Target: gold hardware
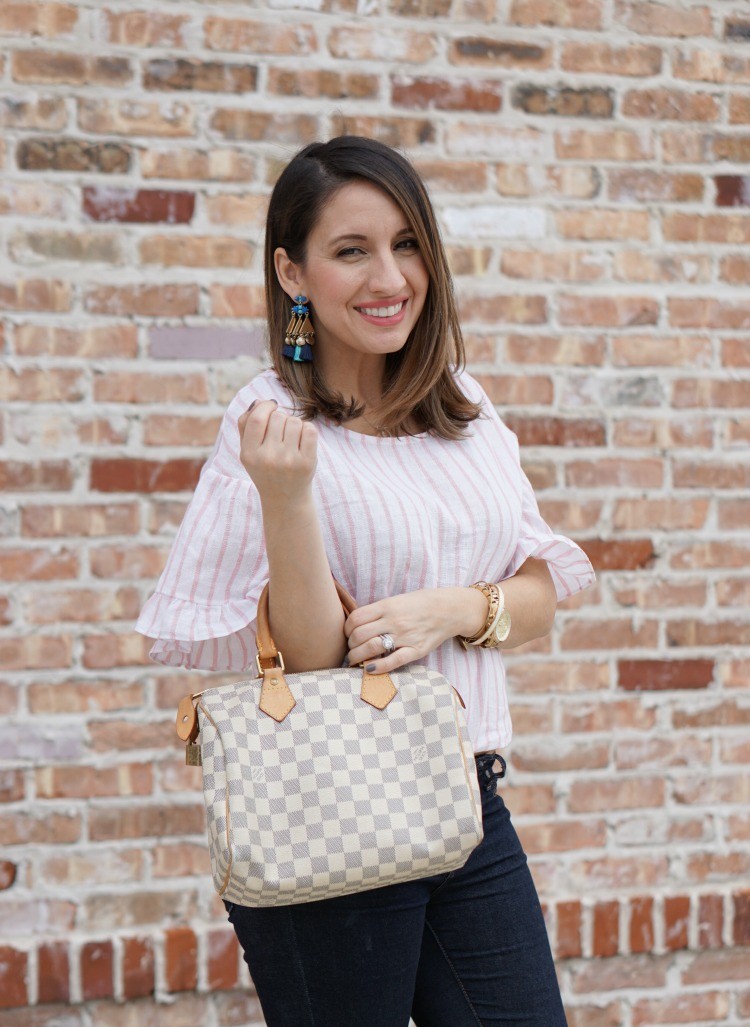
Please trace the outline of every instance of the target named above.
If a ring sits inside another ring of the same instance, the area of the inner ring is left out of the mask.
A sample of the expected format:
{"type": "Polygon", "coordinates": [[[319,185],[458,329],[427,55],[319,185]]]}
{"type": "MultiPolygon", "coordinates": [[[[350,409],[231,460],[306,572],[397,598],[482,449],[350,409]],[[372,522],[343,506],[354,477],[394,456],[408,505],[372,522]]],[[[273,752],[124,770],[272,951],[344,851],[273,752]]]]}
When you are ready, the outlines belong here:
{"type": "Polygon", "coordinates": [[[201,745],[194,743],[188,743],[186,746],[186,766],[202,766],[202,758],[201,745]]]}
{"type": "MultiPolygon", "coordinates": [[[[264,672],[260,664],[260,653],[256,653],[256,665],[258,672],[257,677],[263,677],[264,672]]],[[[285,666],[282,654],[278,651],[277,656],[279,663],[276,668],[280,669],[284,674],[285,670],[285,666]]]]}

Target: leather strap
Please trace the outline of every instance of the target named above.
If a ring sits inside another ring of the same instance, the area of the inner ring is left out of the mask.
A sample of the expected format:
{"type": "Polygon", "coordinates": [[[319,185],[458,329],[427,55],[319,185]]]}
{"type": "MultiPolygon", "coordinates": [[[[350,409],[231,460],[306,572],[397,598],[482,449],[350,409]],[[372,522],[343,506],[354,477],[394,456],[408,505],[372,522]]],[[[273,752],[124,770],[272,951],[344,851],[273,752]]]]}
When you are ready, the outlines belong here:
{"type": "MultiPolygon", "coordinates": [[[[283,659],[271,637],[269,617],[269,585],[265,584],[258,606],[256,643],[258,652],[256,660],[259,672],[263,679],[259,704],[260,709],[280,724],[297,704],[284,676],[283,659]]],[[[396,688],[389,674],[368,674],[363,668],[360,698],[377,709],[384,709],[396,694],[396,688]]],[[[357,608],[356,601],[334,577],[335,584],[340,601],[347,616],[357,608]]]]}

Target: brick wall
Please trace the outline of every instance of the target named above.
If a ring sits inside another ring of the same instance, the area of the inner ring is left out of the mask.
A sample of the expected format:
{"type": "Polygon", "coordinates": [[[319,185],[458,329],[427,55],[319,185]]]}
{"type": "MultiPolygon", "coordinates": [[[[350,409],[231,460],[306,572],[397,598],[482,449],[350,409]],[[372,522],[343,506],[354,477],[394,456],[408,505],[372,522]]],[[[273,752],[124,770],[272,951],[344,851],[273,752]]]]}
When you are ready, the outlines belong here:
{"type": "Polygon", "coordinates": [[[262,1020],[209,880],[197,772],[184,767],[172,726],[175,700],[207,679],[154,667],[131,626],[161,567],[224,407],[238,386],[263,366],[261,247],[265,197],[281,165],[302,143],[347,129],[403,147],[422,171],[436,203],[456,276],[470,365],[516,432],[546,519],[581,542],[598,568],[598,586],[562,606],[553,636],[509,657],[516,735],[506,792],[544,901],[572,1027],[642,1027],[646,1024],[746,1024],[750,1022],[750,695],[750,453],[750,258],[750,7],[748,3],[602,0],[354,0],[53,2],[5,0],[0,6],[0,328],[4,353],[0,519],[0,710],[5,724],[0,751],[0,1027],[242,1027],[262,1020]]]}

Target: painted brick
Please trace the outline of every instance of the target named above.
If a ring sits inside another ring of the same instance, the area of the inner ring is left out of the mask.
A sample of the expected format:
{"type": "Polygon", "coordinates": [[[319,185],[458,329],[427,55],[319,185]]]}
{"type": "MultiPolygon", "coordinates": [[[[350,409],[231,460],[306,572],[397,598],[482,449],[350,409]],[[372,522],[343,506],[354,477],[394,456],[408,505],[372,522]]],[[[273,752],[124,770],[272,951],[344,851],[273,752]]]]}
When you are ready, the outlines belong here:
{"type": "Polygon", "coordinates": [[[150,330],[149,337],[149,354],[156,359],[176,359],[180,360],[203,359],[229,359],[239,356],[261,356],[265,348],[265,339],[262,330],[253,328],[197,327],[157,327],[150,330]]]}

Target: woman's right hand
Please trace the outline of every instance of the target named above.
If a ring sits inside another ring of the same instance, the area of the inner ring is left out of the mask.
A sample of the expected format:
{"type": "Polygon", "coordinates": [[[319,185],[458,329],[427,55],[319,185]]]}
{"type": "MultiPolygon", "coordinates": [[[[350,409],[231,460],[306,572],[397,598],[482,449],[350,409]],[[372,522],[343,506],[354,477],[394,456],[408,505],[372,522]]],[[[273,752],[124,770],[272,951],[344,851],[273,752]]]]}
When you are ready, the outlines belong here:
{"type": "Polygon", "coordinates": [[[257,489],[263,502],[285,506],[309,495],[317,463],[317,446],[318,432],[312,422],[284,414],[274,400],[255,401],[238,420],[241,447],[240,460],[257,489]]]}

